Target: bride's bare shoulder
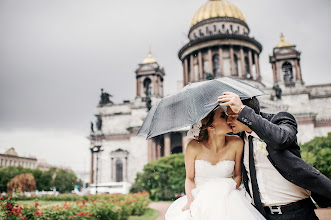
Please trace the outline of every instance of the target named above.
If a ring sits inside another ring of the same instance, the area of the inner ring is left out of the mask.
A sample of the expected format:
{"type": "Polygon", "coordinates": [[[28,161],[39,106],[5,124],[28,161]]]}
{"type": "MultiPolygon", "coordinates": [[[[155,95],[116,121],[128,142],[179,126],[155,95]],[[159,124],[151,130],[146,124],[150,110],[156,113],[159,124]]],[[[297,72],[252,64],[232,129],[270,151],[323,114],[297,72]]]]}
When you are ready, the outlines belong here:
{"type": "Polygon", "coordinates": [[[236,148],[243,148],[244,143],[242,139],[243,138],[238,137],[240,136],[234,135],[227,135],[226,138],[229,146],[236,148]]]}
{"type": "Polygon", "coordinates": [[[192,140],[188,143],[188,144],[186,148],[186,151],[194,152],[198,152],[200,151],[202,146],[201,143],[194,139],[192,140]]]}

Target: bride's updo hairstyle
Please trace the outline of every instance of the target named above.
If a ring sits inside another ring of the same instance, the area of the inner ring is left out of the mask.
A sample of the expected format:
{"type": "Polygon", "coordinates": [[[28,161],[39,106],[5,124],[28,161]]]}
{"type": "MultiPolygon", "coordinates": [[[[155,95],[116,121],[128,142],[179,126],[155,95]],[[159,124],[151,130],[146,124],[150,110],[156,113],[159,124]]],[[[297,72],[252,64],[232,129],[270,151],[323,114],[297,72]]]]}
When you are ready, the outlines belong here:
{"type": "Polygon", "coordinates": [[[201,125],[199,136],[197,137],[197,141],[201,142],[202,141],[208,140],[209,139],[208,130],[207,128],[213,123],[214,115],[215,115],[215,111],[214,110],[212,111],[203,119],[201,121],[202,127],[201,125]]]}

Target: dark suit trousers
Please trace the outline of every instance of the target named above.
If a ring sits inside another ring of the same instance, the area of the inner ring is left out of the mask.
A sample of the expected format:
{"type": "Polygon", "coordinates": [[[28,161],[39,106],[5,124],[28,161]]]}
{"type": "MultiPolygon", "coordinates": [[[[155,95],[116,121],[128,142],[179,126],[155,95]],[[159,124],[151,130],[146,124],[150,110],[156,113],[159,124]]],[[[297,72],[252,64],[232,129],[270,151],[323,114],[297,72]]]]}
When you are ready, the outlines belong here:
{"type": "Polygon", "coordinates": [[[267,213],[266,218],[268,220],[318,220],[318,218],[315,213],[313,208],[305,207],[301,208],[294,211],[281,214],[283,215],[273,214],[267,213]]]}

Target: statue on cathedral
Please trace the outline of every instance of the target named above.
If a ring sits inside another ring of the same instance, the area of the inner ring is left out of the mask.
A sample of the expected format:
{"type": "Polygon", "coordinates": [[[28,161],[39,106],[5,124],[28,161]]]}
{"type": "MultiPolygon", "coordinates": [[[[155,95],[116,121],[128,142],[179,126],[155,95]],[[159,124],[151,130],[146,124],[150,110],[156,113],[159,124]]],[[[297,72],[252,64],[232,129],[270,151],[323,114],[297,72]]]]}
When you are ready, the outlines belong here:
{"type": "Polygon", "coordinates": [[[146,98],[146,106],[149,112],[149,110],[150,110],[152,106],[152,102],[150,97],[148,95],[146,98]]]}
{"type": "Polygon", "coordinates": [[[99,104],[102,105],[110,103],[113,104],[113,102],[109,99],[111,98],[108,98],[113,96],[105,92],[102,91],[104,91],[102,87],[101,92],[101,96],[100,96],[101,98],[99,104]]]}
{"type": "Polygon", "coordinates": [[[92,121],[90,124],[91,133],[94,133],[94,125],[92,121]]]}
{"type": "Polygon", "coordinates": [[[100,115],[97,115],[97,120],[96,124],[98,131],[101,131],[102,127],[102,119],[100,115]]]}
{"type": "Polygon", "coordinates": [[[210,73],[206,73],[206,78],[207,80],[211,80],[214,79],[214,75],[210,73]]]}
{"type": "Polygon", "coordinates": [[[281,98],[282,93],[282,89],[280,88],[278,84],[277,84],[273,86],[273,90],[275,91],[275,94],[278,100],[282,99],[281,98]]]}

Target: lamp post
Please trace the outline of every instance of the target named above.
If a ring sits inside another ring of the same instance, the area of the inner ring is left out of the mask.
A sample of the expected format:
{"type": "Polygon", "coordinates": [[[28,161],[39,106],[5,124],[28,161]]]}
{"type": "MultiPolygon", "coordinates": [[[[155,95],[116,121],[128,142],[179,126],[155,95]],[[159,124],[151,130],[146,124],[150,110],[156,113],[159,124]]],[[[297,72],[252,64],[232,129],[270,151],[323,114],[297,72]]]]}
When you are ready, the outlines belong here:
{"type": "Polygon", "coordinates": [[[91,147],[91,152],[92,154],[97,153],[96,164],[96,195],[98,192],[97,190],[98,186],[98,167],[99,153],[100,151],[104,151],[100,148],[103,146],[97,145],[95,146],[92,148],[91,147]]]}

